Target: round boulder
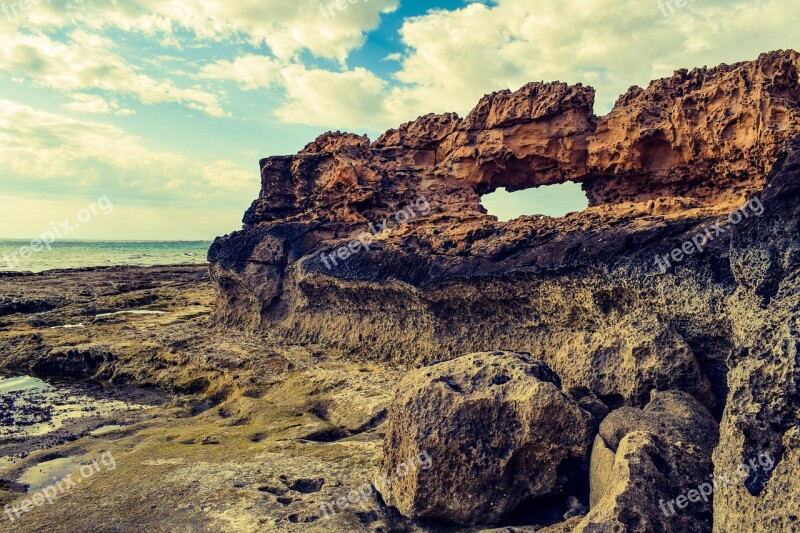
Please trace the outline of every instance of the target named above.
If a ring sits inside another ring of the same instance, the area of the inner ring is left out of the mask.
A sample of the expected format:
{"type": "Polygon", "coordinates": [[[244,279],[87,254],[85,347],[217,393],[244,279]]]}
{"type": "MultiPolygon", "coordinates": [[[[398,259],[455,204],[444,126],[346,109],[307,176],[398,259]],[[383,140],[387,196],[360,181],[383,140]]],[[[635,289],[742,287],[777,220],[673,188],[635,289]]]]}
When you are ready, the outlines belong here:
{"type": "Polygon", "coordinates": [[[491,524],[497,522],[529,498],[559,494],[571,475],[579,470],[588,454],[593,439],[592,416],[562,393],[558,376],[543,362],[532,358],[530,354],[510,352],[474,353],[457,359],[412,371],[400,383],[390,407],[389,427],[384,445],[384,461],[376,485],[386,503],[410,518],[440,520],[463,525],[491,524]]]}

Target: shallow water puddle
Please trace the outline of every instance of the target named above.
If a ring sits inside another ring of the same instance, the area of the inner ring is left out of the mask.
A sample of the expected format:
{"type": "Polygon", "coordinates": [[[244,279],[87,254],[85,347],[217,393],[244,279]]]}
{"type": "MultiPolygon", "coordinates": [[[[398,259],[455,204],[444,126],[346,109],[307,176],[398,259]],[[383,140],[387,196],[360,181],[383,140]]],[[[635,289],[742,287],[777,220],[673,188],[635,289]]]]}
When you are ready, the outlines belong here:
{"type": "Polygon", "coordinates": [[[157,315],[166,314],[166,311],[150,310],[127,310],[123,311],[120,311],[108,313],[103,313],[95,315],[98,318],[121,315],[125,314],[142,315],[157,315]]]}
{"type": "Polygon", "coordinates": [[[91,436],[98,437],[106,435],[125,428],[128,426],[118,425],[113,424],[111,425],[103,426],[89,433],[91,436]]]}
{"type": "Polygon", "coordinates": [[[100,417],[109,416],[117,412],[145,409],[151,406],[128,403],[120,400],[93,397],[88,389],[70,385],[54,385],[29,376],[11,377],[0,377],[0,439],[10,437],[41,436],[57,430],[69,421],[87,417],[100,417]]]}
{"type": "Polygon", "coordinates": [[[54,480],[58,480],[62,479],[79,468],[80,464],[76,463],[72,458],[60,458],[40,463],[26,470],[19,479],[18,482],[24,485],[29,485],[28,492],[31,493],[37,492],[53,484],[54,480]]]}

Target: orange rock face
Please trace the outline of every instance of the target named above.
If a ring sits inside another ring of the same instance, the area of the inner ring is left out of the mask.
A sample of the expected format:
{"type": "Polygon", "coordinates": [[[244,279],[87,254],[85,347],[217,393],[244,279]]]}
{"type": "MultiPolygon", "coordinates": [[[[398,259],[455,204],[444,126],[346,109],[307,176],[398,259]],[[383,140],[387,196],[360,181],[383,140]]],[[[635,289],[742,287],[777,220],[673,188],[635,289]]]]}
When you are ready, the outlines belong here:
{"type": "Polygon", "coordinates": [[[608,115],[598,118],[593,113],[594,89],[560,83],[530,83],[516,92],[504,91],[485,96],[465,119],[454,114],[428,115],[389,131],[372,143],[367,137],[338,133],[324,134],[294,157],[274,157],[262,161],[262,193],[245,218],[247,224],[291,218],[344,224],[361,223],[392,211],[395,206],[422,196],[433,200],[437,213],[483,213],[479,197],[502,186],[512,191],[569,181],[581,182],[592,207],[677,197],[696,205],[710,206],[737,203],[764,186],[773,165],[785,156],[786,143],[800,132],[800,54],[793,51],[766,53],[753,62],[676,72],[672,77],[652,82],[648,88],[631,87],[608,115]]]}
{"type": "MultiPolygon", "coordinates": [[[[255,328],[270,328],[308,310],[306,292],[318,276],[369,282],[395,280],[417,286],[488,276],[505,276],[511,272],[585,266],[613,260],[653,266],[653,257],[662,257],[683,243],[671,241],[714,217],[744,204],[747,197],[764,190],[776,169],[785,163],[792,139],[800,136],[800,54],[791,50],[764,54],[752,62],[678,72],[645,88],[632,87],[604,118],[593,115],[594,89],[560,83],[532,83],[515,92],[503,91],[484,97],[465,119],[454,114],[428,115],[389,131],[372,142],[368,137],[339,132],[323,134],[296,155],[261,160],[262,190],[245,216],[245,229],[217,240],[209,253],[213,275],[221,287],[217,321],[255,328]],[[501,224],[480,205],[481,196],[501,187],[517,190],[570,181],[581,183],[589,199],[589,209],[559,219],[531,215],[501,224]],[[379,223],[393,220],[411,205],[423,205],[425,213],[374,235],[364,234],[379,223]]],[[[718,240],[712,253],[724,261],[726,241],[718,240]]]]}
{"type": "Polygon", "coordinates": [[[666,196],[696,198],[709,205],[731,201],[741,201],[745,196],[762,189],[773,166],[784,154],[786,142],[797,134],[800,127],[800,86],[798,80],[800,53],[789,51],[764,54],[757,61],[730,66],[677,71],[672,77],[652,82],[646,90],[634,87],[621,97],[609,115],[599,119],[597,129],[589,142],[588,171],[593,176],[584,183],[592,205],[645,200],[666,196]]]}

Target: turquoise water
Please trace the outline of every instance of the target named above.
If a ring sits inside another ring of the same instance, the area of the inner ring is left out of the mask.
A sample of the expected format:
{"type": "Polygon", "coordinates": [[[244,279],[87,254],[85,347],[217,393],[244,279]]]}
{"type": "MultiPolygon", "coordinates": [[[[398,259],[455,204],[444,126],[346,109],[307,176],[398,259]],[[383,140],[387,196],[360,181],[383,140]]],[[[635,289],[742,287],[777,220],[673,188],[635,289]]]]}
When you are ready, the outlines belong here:
{"type": "Polygon", "coordinates": [[[18,240],[0,239],[0,271],[22,271],[39,272],[48,270],[103,266],[145,266],[187,264],[203,264],[207,262],[206,255],[212,241],[173,242],[118,241],[114,242],[98,241],[62,241],[51,244],[49,249],[42,247],[29,253],[27,258],[22,257],[21,251],[32,243],[28,240],[18,240]]]}

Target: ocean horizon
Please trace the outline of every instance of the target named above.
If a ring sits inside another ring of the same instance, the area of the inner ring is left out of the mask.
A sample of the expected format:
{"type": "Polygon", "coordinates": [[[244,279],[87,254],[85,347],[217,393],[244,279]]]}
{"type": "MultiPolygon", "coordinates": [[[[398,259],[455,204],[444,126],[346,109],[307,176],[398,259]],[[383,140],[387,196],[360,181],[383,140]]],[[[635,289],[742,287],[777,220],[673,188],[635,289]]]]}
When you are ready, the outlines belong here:
{"type": "Polygon", "coordinates": [[[109,266],[150,266],[192,264],[203,264],[207,262],[207,252],[213,240],[195,241],[102,240],[62,240],[36,250],[30,250],[31,239],[0,239],[0,272],[42,272],[51,270],[109,266]]]}

